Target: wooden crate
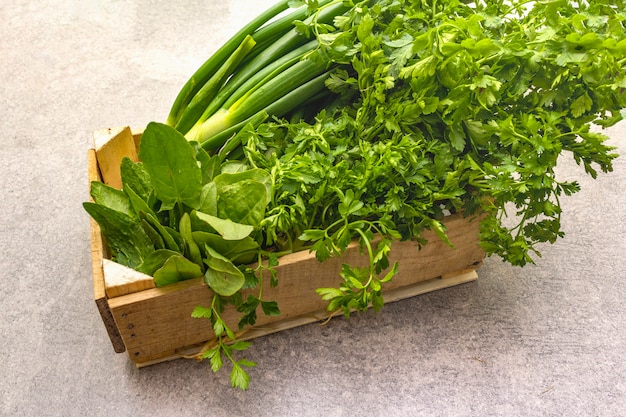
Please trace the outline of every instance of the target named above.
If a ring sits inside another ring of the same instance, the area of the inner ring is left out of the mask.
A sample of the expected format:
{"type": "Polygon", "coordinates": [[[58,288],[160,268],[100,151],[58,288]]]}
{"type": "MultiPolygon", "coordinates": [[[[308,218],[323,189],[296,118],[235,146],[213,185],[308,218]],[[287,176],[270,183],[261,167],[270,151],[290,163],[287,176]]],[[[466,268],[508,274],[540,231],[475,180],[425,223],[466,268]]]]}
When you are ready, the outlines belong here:
{"type": "MultiPolygon", "coordinates": [[[[94,297],[115,351],[119,353],[127,351],[131,360],[139,367],[195,353],[203,344],[214,337],[209,320],[192,318],[191,313],[196,305],[209,305],[212,294],[201,277],[156,289],[151,279],[140,279],[130,282],[120,282],[109,269],[105,275],[107,252],[97,223],[91,219],[91,238],[94,297]]],[[[444,221],[455,248],[450,248],[431,232],[427,232],[422,236],[430,242],[419,250],[416,242],[395,242],[392,247],[390,262],[399,261],[399,271],[392,281],[384,286],[383,295],[386,303],[475,280],[477,276],[476,271],[485,256],[478,244],[478,219],[471,220],[455,214],[444,221]]],[[[264,299],[277,301],[281,312],[280,316],[268,317],[259,311],[256,325],[241,334],[241,339],[249,339],[328,318],[326,304],[314,290],[321,287],[337,287],[341,281],[339,274],[341,264],[366,265],[366,258],[361,254],[357,245],[352,245],[342,259],[331,259],[321,264],[307,250],[282,257],[277,269],[279,286],[263,288],[264,299]]],[[[128,156],[136,160],[140,134],[133,135],[129,127],[99,131],[94,134],[96,147],[88,151],[89,181],[101,181],[120,188],[119,164],[122,158],[128,156]]],[[[230,305],[222,315],[235,329],[239,315],[230,305]]]]}

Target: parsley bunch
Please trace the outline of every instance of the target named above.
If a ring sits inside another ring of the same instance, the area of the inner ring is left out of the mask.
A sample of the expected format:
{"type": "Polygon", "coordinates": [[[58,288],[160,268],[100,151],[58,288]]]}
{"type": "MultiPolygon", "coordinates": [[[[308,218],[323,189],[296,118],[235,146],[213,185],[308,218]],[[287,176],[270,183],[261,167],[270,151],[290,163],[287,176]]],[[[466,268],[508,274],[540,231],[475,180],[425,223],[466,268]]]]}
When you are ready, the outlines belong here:
{"type": "Polygon", "coordinates": [[[298,247],[303,241],[315,241],[313,248],[321,260],[345,247],[346,236],[333,234],[333,230],[357,217],[368,221],[368,230],[415,239],[426,226],[444,234],[440,221],[443,213],[461,210],[469,214],[479,211],[490,214],[481,223],[481,244],[489,255],[496,254],[512,264],[523,266],[539,254],[538,245],[562,237],[560,197],[579,191],[577,181],[560,181],[554,172],[559,158],[570,154],[592,177],[612,170],[613,149],[605,144],[607,137],[591,128],[611,126],[626,116],[626,16],[623,2],[521,2],[481,1],[469,4],[459,1],[439,2],[382,0],[356,2],[348,12],[334,19],[333,26],[313,20],[303,30],[316,34],[319,48],[308,57],[340,65],[325,83],[337,96],[322,103],[322,111],[310,119],[270,122],[253,131],[244,148],[250,165],[265,168],[274,176],[275,196],[266,225],[269,242],[298,247]],[[353,214],[338,209],[348,193],[360,203],[353,214]]]}
{"type": "Polygon", "coordinates": [[[330,312],[341,311],[346,315],[373,306],[376,311],[382,307],[382,286],[394,276],[398,265],[390,265],[387,256],[394,239],[419,239],[423,230],[430,229],[447,242],[443,217],[449,214],[481,215],[480,243],[488,255],[497,255],[513,265],[524,266],[540,255],[539,246],[562,236],[560,199],[579,191],[578,182],[559,180],[555,171],[560,158],[571,156],[594,179],[598,171],[610,172],[616,155],[596,127],[609,127],[626,117],[626,6],[623,1],[539,2],[488,0],[475,1],[369,0],[355,2],[338,0],[329,2],[306,1],[310,17],[295,24],[300,34],[316,38],[316,46],[302,57],[330,70],[325,75],[326,93],[304,98],[306,105],[277,115],[281,117],[243,129],[237,142],[230,142],[218,153],[247,162],[250,167],[264,169],[272,176],[273,194],[261,225],[265,246],[281,253],[310,249],[320,261],[340,255],[355,238],[369,258],[369,268],[344,265],[339,273],[344,281],[338,288],[318,288],[330,312]],[[350,8],[331,19],[317,19],[325,9],[339,3],[350,8]]]}

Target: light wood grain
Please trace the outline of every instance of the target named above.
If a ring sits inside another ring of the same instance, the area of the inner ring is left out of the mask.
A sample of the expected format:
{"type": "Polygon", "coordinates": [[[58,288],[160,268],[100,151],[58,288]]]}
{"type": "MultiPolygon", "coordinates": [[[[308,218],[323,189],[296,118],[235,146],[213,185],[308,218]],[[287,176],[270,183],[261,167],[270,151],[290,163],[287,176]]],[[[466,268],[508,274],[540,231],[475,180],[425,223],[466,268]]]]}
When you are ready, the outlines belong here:
{"type": "MultiPolygon", "coordinates": [[[[92,266],[92,276],[94,299],[104,325],[115,352],[120,353],[126,351],[125,346],[109,307],[105,287],[104,276],[102,266],[103,259],[109,255],[106,252],[100,228],[97,223],[90,217],[90,235],[92,266]]],[[[95,150],[90,148],[87,155],[89,184],[93,181],[101,181],[95,150]]]]}
{"type": "Polygon", "coordinates": [[[129,127],[122,127],[120,128],[112,128],[100,130],[94,132],[94,140],[96,153],[98,164],[102,179],[104,183],[118,189],[122,189],[122,184],[120,170],[120,165],[123,158],[128,157],[134,161],[138,160],[137,150],[135,140],[129,127]]]}
{"type": "Polygon", "coordinates": [[[155,288],[154,279],[150,276],[142,273],[130,268],[104,258],[102,267],[104,276],[105,290],[108,298],[112,298],[149,289],[155,288]]]}
{"type": "MultiPolygon", "coordinates": [[[[386,303],[394,302],[430,292],[447,288],[475,281],[478,277],[476,270],[465,270],[458,273],[460,274],[450,273],[447,278],[436,278],[398,288],[384,292],[383,297],[386,303]]],[[[263,325],[256,325],[242,332],[239,337],[240,340],[250,340],[260,337],[287,330],[300,326],[315,323],[320,323],[324,322],[328,319],[329,315],[325,308],[317,311],[286,319],[281,320],[263,325]]],[[[200,354],[208,343],[198,343],[193,345],[180,348],[170,355],[158,357],[153,360],[135,363],[138,368],[147,366],[162,362],[183,358],[195,358],[200,354]]],[[[341,313],[337,313],[332,316],[338,316],[341,313]]]]}

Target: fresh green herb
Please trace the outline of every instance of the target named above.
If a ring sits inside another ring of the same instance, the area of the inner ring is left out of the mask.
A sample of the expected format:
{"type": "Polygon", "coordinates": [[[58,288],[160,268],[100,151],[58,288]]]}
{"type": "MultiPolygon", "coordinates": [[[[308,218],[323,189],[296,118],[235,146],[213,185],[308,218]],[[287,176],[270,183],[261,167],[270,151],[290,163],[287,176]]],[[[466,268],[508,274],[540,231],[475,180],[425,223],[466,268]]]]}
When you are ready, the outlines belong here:
{"type": "MultiPolygon", "coordinates": [[[[287,193],[283,204],[269,209],[277,218],[268,227],[275,239],[286,232],[280,224],[288,223],[295,235],[306,226],[297,220],[294,202],[304,201],[297,214],[323,229],[334,220],[339,200],[313,208],[321,195],[328,196],[333,188],[364,193],[385,214],[400,214],[392,220],[404,238],[415,237],[424,225],[444,235],[439,222],[442,204],[446,210],[472,212],[479,209],[491,214],[484,220],[481,230],[482,244],[489,254],[497,254],[516,266],[532,262],[532,253],[539,255],[538,244],[554,241],[563,234],[560,227],[560,197],[578,191],[578,183],[557,180],[555,170],[558,158],[568,152],[595,178],[597,169],[610,172],[615,155],[602,134],[591,130],[591,125],[610,126],[623,118],[626,101],[624,5],[601,1],[575,4],[569,2],[525,3],[478,2],[471,6],[461,2],[425,3],[382,1],[361,1],[348,12],[336,18],[333,29],[313,21],[306,31],[317,34],[319,49],[313,57],[348,66],[335,72],[327,81],[327,86],[340,96],[337,104],[327,106],[313,121],[298,125],[276,124],[259,127],[256,140],[247,140],[247,153],[251,163],[264,167],[278,166],[281,177],[274,180],[287,193]],[[377,167],[366,159],[369,152],[414,143],[417,153],[385,153],[383,177],[376,177],[377,167]],[[512,208],[518,223],[511,227],[504,221],[512,208]],[[355,171],[353,155],[367,167],[355,171]],[[416,161],[413,170],[407,170],[407,161],[416,161]],[[400,166],[403,178],[393,177],[400,166]],[[357,177],[347,181],[353,171],[357,177]],[[366,183],[374,176],[375,184],[366,183]]],[[[370,208],[362,216],[375,215],[370,208]]]]}
{"type": "MultiPolygon", "coordinates": [[[[84,203],[85,209],[100,225],[115,261],[153,276],[155,284],[159,287],[202,276],[215,295],[210,310],[218,343],[215,355],[224,355],[234,362],[231,377],[233,385],[243,389],[247,387],[248,376],[242,367],[253,365],[244,359],[233,360],[233,352],[247,346],[236,341],[234,335],[221,318],[224,304],[229,302],[242,311],[251,308],[239,297],[234,296],[245,286],[254,288],[258,282],[245,277],[249,272],[241,263],[269,257],[257,241],[266,207],[270,199],[271,188],[269,175],[261,169],[249,169],[241,162],[237,164],[223,162],[217,157],[211,157],[196,144],[188,142],[178,131],[166,125],[152,122],[148,125],[142,136],[139,154],[142,161],[135,163],[126,158],[122,163],[123,190],[117,190],[98,182],[92,182],[91,193],[94,202],[84,203]],[[229,338],[233,344],[227,343],[225,337],[229,338]]],[[[261,288],[257,300],[267,315],[278,314],[278,307],[270,301],[263,300],[261,288]]],[[[245,324],[253,324],[256,317],[249,314],[245,324]]],[[[214,369],[218,368],[216,356],[211,362],[214,369]]],[[[271,268],[277,264],[272,256],[271,266],[257,268],[271,268]]]]}
{"type": "Polygon", "coordinates": [[[215,371],[221,368],[224,357],[232,363],[231,384],[244,390],[250,381],[244,368],[255,364],[232,357],[234,352],[248,347],[220,318],[226,303],[233,303],[241,314],[240,329],[255,322],[258,306],[268,315],[278,314],[278,305],[263,299],[262,278],[269,271],[271,285],[277,285],[273,270],[280,254],[310,249],[320,261],[343,254],[351,241],[359,245],[369,261],[367,268],[342,265],[340,287],[317,289],[331,313],[383,307],[381,289],[399,268],[389,264],[388,255],[394,239],[420,239],[421,233],[428,228],[449,244],[442,219],[453,212],[481,216],[480,238],[483,249],[516,266],[534,262],[541,244],[561,238],[561,199],[580,190],[577,182],[560,180],[555,169],[560,158],[572,156],[588,175],[611,171],[615,154],[598,128],[612,126],[626,117],[626,4],[622,1],[505,1],[497,0],[428,2],[409,0],[314,0],[281,2],[250,23],[204,64],[181,90],[165,125],[151,124],[142,138],[141,163],[122,163],[123,192],[93,184],[91,202],[84,207],[101,225],[116,260],[171,281],[171,264],[187,258],[185,269],[200,268],[215,294],[209,307],[197,307],[193,315],[210,319],[218,340],[203,352],[215,371]],[[259,294],[243,300],[240,289],[259,287],[259,294]],[[267,23],[291,5],[299,9],[267,23]],[[244,266],[256,260],[258,267],[244,266]]]}

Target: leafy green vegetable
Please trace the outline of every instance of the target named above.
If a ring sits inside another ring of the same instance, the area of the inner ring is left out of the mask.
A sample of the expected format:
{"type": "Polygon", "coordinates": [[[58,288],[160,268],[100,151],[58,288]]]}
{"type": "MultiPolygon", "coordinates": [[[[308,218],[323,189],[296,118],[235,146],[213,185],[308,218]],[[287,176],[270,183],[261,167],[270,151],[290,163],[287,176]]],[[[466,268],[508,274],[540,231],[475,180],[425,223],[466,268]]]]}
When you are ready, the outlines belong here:
{"type": "Polygon", "coordinates": [[[256,259],[259,248],[259,244],[249,236],[239,240],[228,240],[218,234],[204,232],[202,231],[194,231],[191,236],[201,249],[206,245],[214,249],[234,263],[239,264],[247,264],[252,262],[256,259]]]}
{"type": "Polygon", "coordinates": [[[84,203],[85,209],[100,225],[110,247],[114,260],[154,276],[159,286],[194,277],[205,275],[209,284],[216,293],[229,297],[243,286],[243,273],[237,269],[231,260],[255,260],[263,250],[251,236],[259,226],[271,197],[270,175],[261,169],[249,169],[245,163],[239,162],[235,171],[233,162],[220,161],[219,157],[211,157],[201,147],[187,141],[174,129],[166,125],[152,122],[145,129],[139,151],[142,162],[135,163],[126,158],[122,161],[123,190],[117,190],[98,182],[92,183],[91,193],[95,203],[84,203]],[[241,223],[231,220],[229,216],[246,222],[241,223]]]}
{"type": "MultiPolygon", "coordinates": [[[[312,120],[294,123],[275,122],[261,126],[244,147],[251,164],[276,172],[277,198],[265,226],[271,239],[293,245],[295,236],[314,225],[323,230],[344,214],[331,190],[355,190],[368,196],[359,208],[361,218],[391,217],[391,226],[405,238],[416,238],[423,228],[430,228],[446,239],[439,219],[444,211],[481,210],[491,214],[481,225],[481,243],[489,254],[497,254],[516,266],[532,262],[531,253],[539,254],[537,245],[561,237],[559,196],[577,191],[577,183],[557,181],[555,169],[558,157],[568,151],[594,178],[598,168],[604,172],[612,170],[613,149],[605,145],[606,136],[590,131],[591,122],[605,127],[622,119],[626,98],[624,91],[624,53],[616,46],[625,40],[623,7],[600,2],[573,4],[561,1],[523,6],[489,1],[468,5],[456,1],[431,4],[379,0],[358,2],[351,10],[335,20],[335,28],[314,21],[300,25],[300,30],[318,34],[319,56],[348,67],[335,72],[326,83],[339,96],[337,105],[329,105],[312,120]],[[519,221],[514,227],[504,225],[511,204],[519,221]]],[[[302,237],[313,241],[319,260],[341,252],[342,234],[308,232],[302,237]]]]}
{"type": "Polygon", "coordinates": [[[148,275],[153,276],[156,271],[163,266],[166,261],[171,257],[175,255],[179,255],[179,252],[166,249],[160,249],[152,252],[143,260],[142,264],[135,268],[138,271],[148,275]]]}
{"type": "Polygon", "coordinates": [[[129,267],[134,268],[140,265],[145,257],[149,255],[154,249],[153,243],[138,222],[137,219],[132,218],[126,214],[96,203],[84,202],[83,207],[99,225],[104,236],[106,236],[106,242],[112,253],[112,260],[129,267]]]}
{"type": "Polygon", "coordinates": [[[152,207],[152,203],[151,194],[153,189],[149,175],[144,168],[142,162],[133,162],[129,157],[123,157],[120,168],[123,187],[126,190],[130,188],[143,200],[147,202],[150,207],[152,207]]]}
{"type": "MultiPolygon", "coordinates": [[[[141,142],[140,163],[122,162],[123,192],[93,185],[94,204],[87,202],[85,208],[101,225],[115,259],[153,272],[167,264],[170,250],[186,257],[192,265],[206,266],[205,279],[215,292],[210,307],[197,307],[192,315],[210,319],[218,341],[203,354],[216,372],[227,358],[232,364],[231,385],[245,389],[250,381],[244,367],[255,365],[232,354],[247,347],[220,317],[227,302],[242,312],[239,327],[254,324],[258,308],[268,315],[278,314],[278,306],[263,298],[263,278],[269,270],[270,285],[276,285],[275,267],[280,254],[310,249],[320,261],[343,254],[350,242],[357,241],[370,264],[366,267],[342,266],[340,287],[317,289],[332,313],[383,307],[382,288],[398,270],[387,259],[394,239],[412,239],[427,244],[420,236],[428,228],[450,245],[442,219],[450,213],[483,214],[479,234],[484,250],[520,267],[533,262],[542,244],[561,238],[561,199],[580,190],[577,182],[560,180],[556,169],[558,161],[569,155],[592,177],[611,170],[616,155],[598,128],[612,126],[626,117],[626,5],[623,0],[525,2],[496,0],[428,2],[405,0],[285,0],[268,10],[235,35],[189,79],[173,105],[166,125],[149,123],[141,142]],[[243,299],[240,289],[257,287],[258,293],[243,299]],[[276,15],[290,6],[300,8],[282,17],[276,15]],[[240,265],[256,260],[256,266],[240,265]]],[[[172,282],[185,276],[165,275],[172,282]]]]}
{"type": "MultiPolygon", "coordinates": [[[[219,345],[211,364],[217,369],[223,354],[233,362],[233,385],[245,388],[248,378],[243,368],[253,365],[244,359],[235,360],[231,353],[247,345],[226,342],[237,338],[221,318],[225,302],[233,303],[238,310],[244,311],[245,324],[255,324],[257,305],[265,314],[274,315],[279,311],[276,303],[262,298],[262,280],[255,277],[255,273],[275,267],[277,263],[275,256],[266,252],[256,239],[272,191],[270,175],[260,168],[251,169],[244,161],[227,161],[216,155],[211,156],[196,143],[188,141],[172,127],[152,121],[146,128],[142,136],[139,152],[142,162],[133,162],[126,157],[121,163],[123,190],[117,190],[98,182],[92,182],[91,194],[94,202],[84,203],[85,210],[98,222],[111,252],[113,260],[153,276],[156,286],[161,287],[192,278],[202,277],[214,293],[210,315],[219,345]],[[252,288],[260,286],[258,297],[250,296],[255,302],[255,311],[249,311],[251,305],[240,298],[239,292],[243,287],[252,288]],[[259,263],[255,270],[237,266],[254,261],[259,263]],[[265,258],[273,260],[269,264],[261,262],[265,258]]],[[[272,270],[270,274],[274,285],[276,272],[272,270]]]]}
{"type": "Polygon", "coordinates": [[[221,218],[200,212],[192,212],[196,218],[210,226],[214,231],[218,233],[226,240],[233,240],[237,241],[248,237],[254,229],[252,225],[237,223],[230,220],[221,218]]]}
{"type": "Polygon", "coordinates": [[[161,209],[171,210],[175,204],[186,205],[192,208],[198,208],[202,186],[202,171],[196,160],[196,154],[192,146],[185,140],[183,136],[164,125],[152,121],[143,133],[139,152],[139,156],[143,163],[145,168],[149,175],[157,197],[162,201],[161,209]]]}
{"type": "Polygon", "coordinates": [[[250,225],[257,225],[263,220],[266,207],[270,200],[271,192],[271,178],[264,170],[258,169],[250,169],[242,172],[232,173],[223,173],[213,178],[216,186],[218,205],[218,216],[230,219],[235,222],[250,225]]]}
{"type": "Polygon", "coordinates": [[[164,286],[187,279],[197,278],[203,276],[202,270],[197,264],[178,254],[168,257],[162,267],[156,270],[153,275],[155,286],[160,287],[164,286]]]}
{"type": "Polygon", "coordinates": [[[185,249],[184,254],[192,261],[199,266],[201,273],[203,270],[203,264],[202,257],[199,246],[194,239],[192,233],[192,227],[190,217],[188,213],[184,213],[180,220],[179,227],[180,235],[183,240],[185,249]]]}
{"type": "Polygon", "coordinates": [[[208,267],[205,277],[207,283],[217,294],[225,296],[231,296],[243,287],[245,280],[243,273],[227,258],[223,256],[207,245],[206,250],[207,254],[205,260],[208,267]]]}
{"type": "MultiPolygon", "coordinates": [[[[161,224],[156,216],[150,213],[144,212],[140,212],[139,215],[145,223],[142,223],[152,228],[158,235],[162,239],[164,248],[179,252],[182,250],[183,243],[179,235],[176,231],[161,224]]],[[[127,193],[130,190],[126,190],[127,193]]]]}
{"type": "Polygon", "coordinates": [[[94,182],[92,185],[90,194],[95,203],[126,215],[130,217],[135,217],[135,213],[133,209],[128,195],[121,191],[100,182],[94,182]]]}

